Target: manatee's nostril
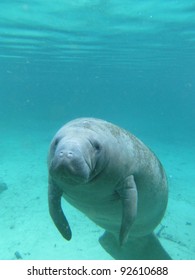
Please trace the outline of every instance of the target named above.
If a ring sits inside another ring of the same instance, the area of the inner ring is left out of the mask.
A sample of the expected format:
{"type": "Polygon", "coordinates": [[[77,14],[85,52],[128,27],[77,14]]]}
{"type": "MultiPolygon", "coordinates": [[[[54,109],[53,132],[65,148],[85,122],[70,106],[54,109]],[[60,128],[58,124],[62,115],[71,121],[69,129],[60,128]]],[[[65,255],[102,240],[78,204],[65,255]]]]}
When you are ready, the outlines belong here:
{"type": "Polygon", "coordinates": [[[58,158],[63,158],[72,159],[74,155],[75,154],[71,151],[59,151],[58,156],[60,157],[58,158]]]}
{"type": "Polygon", "coordinates": [[[68,151],[66,155],[67,157],[68,158],[72,158],[73,156],[73,154],[70,150],[69,153],[68,151]]]}
{"type": "Polygon", "coordinates": [[[59,154],[60,157],[63,157],[64,154],[62,150],[59,154]]]}

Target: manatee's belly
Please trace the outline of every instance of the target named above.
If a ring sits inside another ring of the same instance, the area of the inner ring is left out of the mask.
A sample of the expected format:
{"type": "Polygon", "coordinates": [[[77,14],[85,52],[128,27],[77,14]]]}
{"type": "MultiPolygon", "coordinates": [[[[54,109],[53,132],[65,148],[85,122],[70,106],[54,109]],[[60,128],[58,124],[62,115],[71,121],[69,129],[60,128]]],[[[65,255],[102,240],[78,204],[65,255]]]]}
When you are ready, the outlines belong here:
{"type": "MultiPolygon", "coordinates": [[[[101,191],[95,193],[87,191],[86,192],[82,190],[78,191],[78,189],[73,192],[69,191],[63,194],[66,201],[86,215],[90,219],[98,225],[108,231],[113,233],[117,236],[119,235],[122,219],[122,202],[119,196],[116,192],[110,190],[110,192],[105,194],[101,191]]],[[[154,196],[151,200],[151,194],[145,193],[138,198],[138,210],[137,215],[135,221],[130,230],[129,236],[143,236],[151,233],[160,221],[164,213],[165,207],[159,207],[160,203],[167,204],[163,202],[163,194],[161,194],[160,198],[154,202],[154,196]]]]}
{"type": "Polygon", "coordinates": [[[86,199],[85,195],[84,195],[80,198],[65,194],[63,195],[66,201],[67,201],[76,208],[82,212],[90,219],[98,225],[103,228],[107,230],[118,234],[120,229],[122,216],[122,206],[121,201],[118,196],[114,194],[107,197],[103,197],[99,198],[92,196],[94,197],[89,197],[89,195],[86,199]]]}

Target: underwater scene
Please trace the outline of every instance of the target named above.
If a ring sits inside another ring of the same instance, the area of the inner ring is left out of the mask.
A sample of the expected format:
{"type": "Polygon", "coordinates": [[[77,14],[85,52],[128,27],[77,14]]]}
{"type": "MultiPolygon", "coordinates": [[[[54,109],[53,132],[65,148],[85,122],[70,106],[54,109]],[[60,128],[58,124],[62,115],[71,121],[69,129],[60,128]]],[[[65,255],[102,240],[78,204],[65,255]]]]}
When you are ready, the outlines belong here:
{"type": "Polygon", "coordinates": [[[55,0],[9,1],[1,0],[0,5],[0,234],[0,260],[102,260],[125,259],[156,259],[195,260],[195,1],[167,0],[162,1],[146,0],[135,1],[127,0],[55,0]]]}

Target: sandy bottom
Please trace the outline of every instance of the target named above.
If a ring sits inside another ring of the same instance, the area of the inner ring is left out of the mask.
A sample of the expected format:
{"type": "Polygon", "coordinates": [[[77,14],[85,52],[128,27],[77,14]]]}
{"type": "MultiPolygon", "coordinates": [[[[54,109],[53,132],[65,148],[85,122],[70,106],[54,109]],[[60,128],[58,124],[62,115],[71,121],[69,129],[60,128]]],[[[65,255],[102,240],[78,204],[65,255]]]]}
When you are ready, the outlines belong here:
{"type": "MultiPolygon", "coordinates": [[[[46,161],[47,153],[50,141],[54,134],[57,126],[53,124],[53,129],[48,129],[45,123],[41,124],[16,127],[10,127],[9,130],[2,125],[2,132],[0,150],[0,181],[7,184],[8,189],[0,193],[0,260],[8,260],[21,258],[30,260],[35,259],[39,260],[46,259],[113,259],[99,244],[98,239],[104,231],[90,221],[81,213],[63,201],[63,205],[73,233],[73,237],[71,241],[65,241],[58,232],[53,224],[48,212],[47,197],[47,170],[46,161]]],[[[156,230],[159,235],[160,242],[173,259],[195,259],[195,191],[194,187],[195,177],[195,147],[179,143],[174,143],[154,144],[152,148],[162,161],[166,169],[169,181],[170,194],[169,202],[165,217],[162,222],[156,230]]]]}

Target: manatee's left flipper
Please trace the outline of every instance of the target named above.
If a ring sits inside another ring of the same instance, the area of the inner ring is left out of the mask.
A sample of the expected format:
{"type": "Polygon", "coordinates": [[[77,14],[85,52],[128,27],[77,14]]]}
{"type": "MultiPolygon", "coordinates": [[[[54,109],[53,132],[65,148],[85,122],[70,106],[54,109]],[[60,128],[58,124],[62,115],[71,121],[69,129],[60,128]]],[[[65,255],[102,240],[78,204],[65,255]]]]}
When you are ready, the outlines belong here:
{"type": "Polygon", "coordinates": [[[136,185],[135,183],[133,175],[126,177],[124,181],[117,187],[117,191],[122,201],[122,221],[120,231],[119,239],[120,245],[122,245],[127,241],[129,232],[137,214],[137,200],[138,202],[136,185]]]}

